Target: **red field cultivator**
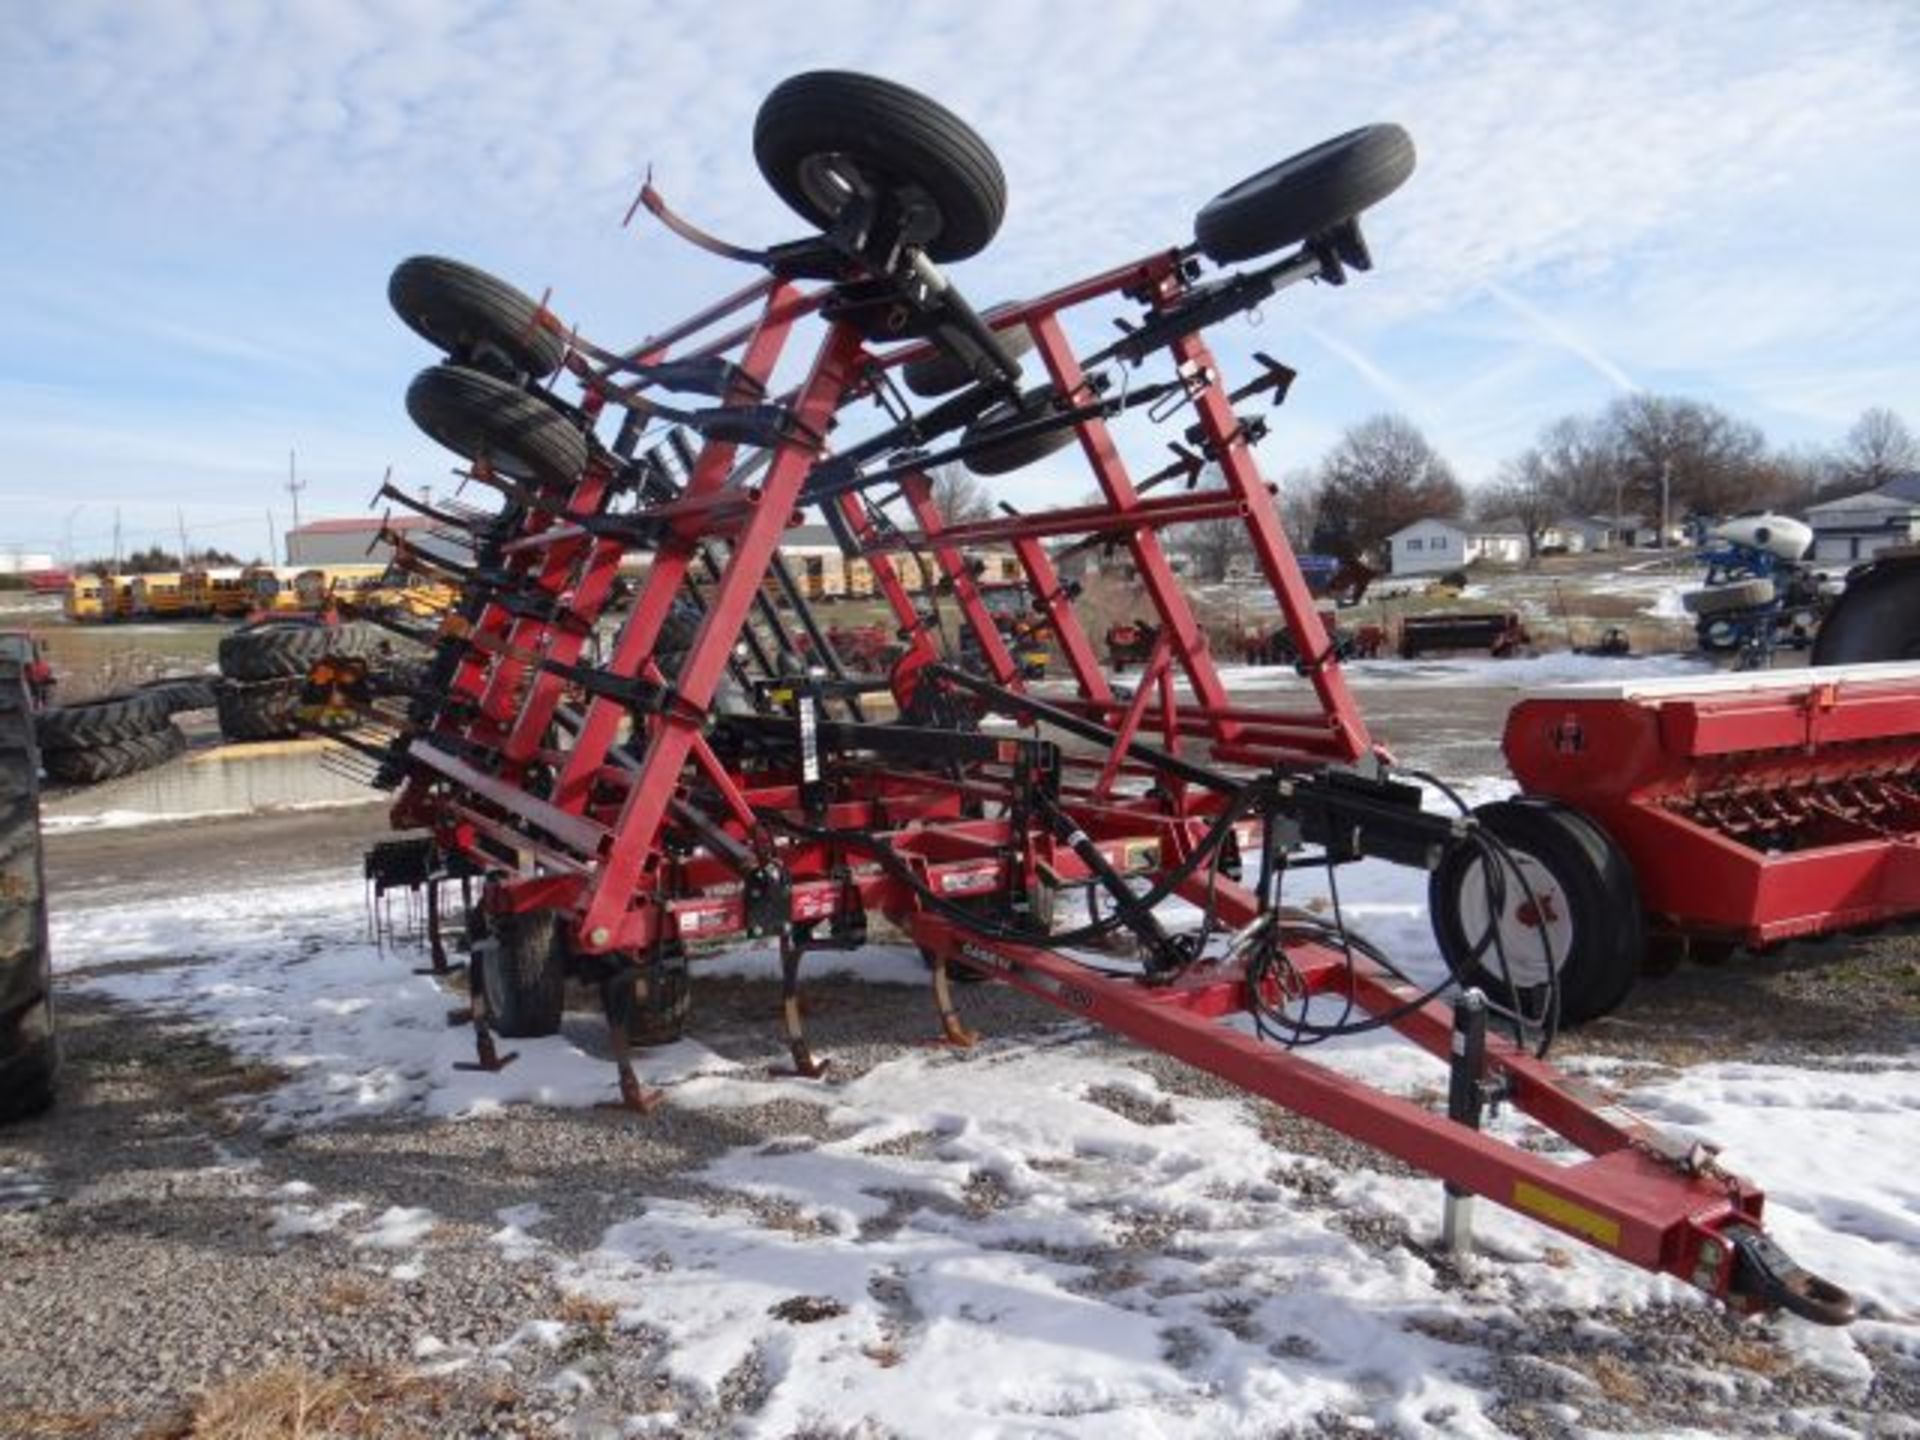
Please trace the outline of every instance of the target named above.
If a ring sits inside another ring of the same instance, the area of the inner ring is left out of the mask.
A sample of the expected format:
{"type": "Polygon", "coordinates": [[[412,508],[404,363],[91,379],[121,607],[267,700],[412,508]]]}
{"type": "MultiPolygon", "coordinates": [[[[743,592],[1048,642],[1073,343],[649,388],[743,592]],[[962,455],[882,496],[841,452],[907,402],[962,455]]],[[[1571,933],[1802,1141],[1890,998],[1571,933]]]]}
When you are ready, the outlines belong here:
{"type": "MultiPolygon", "coordinates": [[[[784,82],[763,105],[754,138],[761,171],[815,232],[762,250],[723,243],[678,217],[649,186],[641,200],[674,234],[759,272],[737,292],[634,346],[599,347],[521,294],[451,261],[407,261],[391,287],[400,314],[449,357],[414,380],[407,405],[498,503],[431,509],[461,558],[404,557],[462,586],[422,682],[372,706],[376,726],[356,737],[412,839],[381,846],[368,860],[375,884],[425,886],[437,951],[440,882],[480,884],[469,918],[480,1063],[505,1064],[492,1039],[556,1030],[569,980],[598,985],[627,1102],[646,1108],[627,1046],[677,1035],[687,1013],[689,955],[721,939],[778,942],[795,1070],[822,1072],[802,1027],[798,976],[809,951],[857,949],[879,919],[923,948],[943,1038],[971,1044],[948,982],[952,969],[989,977],[1187,1061],[1638,1265],[1676,1275],[1736,1305],[1844,1322],[1852,1302],[1786,1259],[1763,1235],[1758,1190],[1556,1073],[1477,994],[1451,1006],[1341,924],[1279,903],[1288,872],[1372,856],[1420,867],[1502,852],[1500,838],[1463,819],[1430,813],[1369,739],[1252,454],[1293,374],[1273,361],[1233,386],[1202,332],[1305,280],[1339,286],[1371,263],[1355,217],[1406,180],[1413,147],[1397,126],[1357,130],[1247,179],[1199,212],[1195,238],[1027,300],[976,313],[943,268],[987,246],[1005,207],[1000,167],[978,135],[930,100],[869,77],[821,72],[784,82]],[[1312,700],[1288,711],[1253,708],[1230,694],[1159,539],[1166,526],[1237,520],[1285,618],[1312,700]],[[781,534],[811,510],[871,569],[904,650],[883,674],[839,654],[780,560],[781,534]],[[1109,678],[1048,543],[1092,539],[1128,553],[1151,640],[1126,688],[1109,678]],[[1093,475],[1099,500],[943,526],[928,475],[946,464],[994,477],[1072,448],[1093,475]],[[1312,1063],[1306,1043],[1388,1025],[1452,1067],[1450,1112],[1438,1114],[1312,1063]],[[1012,551],[1067,680],[1027,679],[965,555],[988,546],[1012,551]],[[1583,1152],[1571,1165],[1482,1132],[1492,1103],[1514,1104],[1583,1152]],[[1174,461],[1143,475],[1121,458],[1120,420],[1166,430],[1174,461]],[[1054,897],[1085,890],[1091,921],[1056,925],[1054,897]],[[1088,959],[1076,946],[1126,938],[1137,960],[1088,959]],[[804,378],[785,390],[772,377],[805,344],[804,378]],[[1117,319],[1118,337],[1080,350],[1096,319],[1117,319]],[[638,583],[619,574],[630,552],[651,557],[638,583]],[[941,578],[909,589],[904,563],[941,578]]],[[[1498,967],[1504,932],[1488,924],[1474,953],[1498,967]]]]}

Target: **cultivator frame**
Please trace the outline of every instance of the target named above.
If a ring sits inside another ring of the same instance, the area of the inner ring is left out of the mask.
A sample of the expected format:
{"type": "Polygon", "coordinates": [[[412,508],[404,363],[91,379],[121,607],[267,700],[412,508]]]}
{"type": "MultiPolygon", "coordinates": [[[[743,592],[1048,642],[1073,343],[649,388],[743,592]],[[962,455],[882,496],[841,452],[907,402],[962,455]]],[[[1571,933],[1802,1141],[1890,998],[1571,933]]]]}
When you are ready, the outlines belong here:
{"type": "MultiPolygon", "coordinates": [[[[1034,299],[975,314],[882,194],[850,202],[820,237],[757,252],[713,240],[673,213],[649,184],[641,200],[677,234],[767,274],[640,345],[618,352],[589,343],[539,307],[530,326],[567,342],[561,372],[582,388],[576,403],[522,375],[505,400],[534,395],[590,440],[577,475],[515,476],[507,438],[465,452],[502,507],[440,511],[472,564],[406,551],[401,561],[460,581],[464,599],[435,636],[435,672],[375,752],[399,828],[428,831],[427,851],[487,873],[486,915],[560,914],[568,966],[603,985],[624,1097],[640,1105],[620,1016],[693,946],[739,936],[779,940],[794,1068],[822,1073],[802,1027],[798,975],[808,950],[857,948],[876,913],[925,949],[942,1039],[971,1044],[948,983],[951,966],[992,978],[1191,1063],[1638,1265],[1676,1275],[1735,1305],[1843,1322],[1851,1302],[1774,1251],[1759,1228],[1762,1196],[1697,1147],[1672,1142],[1493,1032],[1479,1004],[1454,1009],[1332,923],[1277,904],[1288,867],[1376,856],[1431,869],[1450,845],[1477,843],[1469,823],[1427,813],[1367,733],[1252,453],[1267,423],[1235,407],[1285,390],[1293,372],[1274,364],[1233,390],[1201,332],[1296,282],[1340,283],[1371,264],[1352,214],[1332,216],[1274,263],[1207,279],[1199,244],[1160,251],[1034,299]],[[1156,532],[1171,525],[1238,517],[1309,678],[1313,707],[1278,713],[1235,703],[1156,532]],[[813,507],[872,570],[906,650],[887,676],[842,665],[778,558],[782,532],[813,507]],[[1451,1065],[1455,1099],[1444,1116],[1325,1069],[1275,1038],[1308,1033],[1314,995],[1396,1030],[1451,1065]],[[943,462],[995,466],[1069,438],[1096,476],[1100,502],[945,526],[932,500],[929,474],[943,462]],[[1126,550],[1158,631],[1133,690],[1111,683],[1046,542],[1063,536],[1126,550]],[[1071,677],[1070,694],[1029,684],[980,597],[967,550],[1010,547],[1071,677]],[[1170,466],[1136,478],[1108,422],[1143,406],[1160,423],[1190,409],[1170,466]],[[1591,1157],[1564,1166],[1480,1130],[1484,1111],[1510,1102],[1591,1157]],[[1074,312],[1119,301],[1138,308],[1118,340],[1082,359],[1067,334],[1074,312]],[[958,392],[915,411],[895,377],[939,357],[966,373],[958,392]],[[1050,896],[1084,886],[1110,913],[1064,935],[1049,926],[1050,896]],[[803,326],[820,328],[803,381],[778,395],[773,376],[803,326]],[[1073,942],[1126,931],[1139,967],[1077,955],[1073,942]],[[1048,380],[1024,393],[1007,336],[1027,333],[1048,380]],[[1200,932],[1173,935],[1156,906],[1173,895],[1202,907],[1200,932]],[[940,613],[949,596],[979,656],[963,668],[940,613]],[[645,578],[624,598],[619,565],[632,549],[652,555],[645,578]],[[611,446],[591,437],[606,410],[623,414],[611,446]],[[626,613],[604,654],[596,639],[617,602],[626,613]],[[870,402],[879,428],[840,444],[870,402]],[[662,397],[688,391],[718,403],[689,410],[662,397]],[[1258,842],[1260,871],[1246,884],[1242,853],[1258,842]],[[1163,379],[1132,378],[1161,356],[1163,379]],[[672,427],[642,451],[648,424],[672,427]]],[[[388,855],[395,884],[437,874],[433,858],[388,855]]],[[[484,987],[473,985],[482,1061],[494,1059],[484,987]]]]}

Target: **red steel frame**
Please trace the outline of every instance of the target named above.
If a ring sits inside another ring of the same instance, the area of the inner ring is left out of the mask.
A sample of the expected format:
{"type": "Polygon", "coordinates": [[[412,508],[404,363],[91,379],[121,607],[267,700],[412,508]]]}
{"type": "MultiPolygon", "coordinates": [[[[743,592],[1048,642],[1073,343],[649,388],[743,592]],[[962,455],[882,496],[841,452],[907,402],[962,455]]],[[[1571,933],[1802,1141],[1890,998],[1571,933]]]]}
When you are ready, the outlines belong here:
{"type": "MultiPolygon", "coordinates": [[[[516,618],[497,600],[452,633],[474,640],[456,678],[436,735],[410,742],[413,773],[396,806],[397,824],[430,826],[443,845],[505,872],[488,902],[502,909],[562,908],[579,952],[642,951],[660,939],[705,940],[742,932],[748,909],[734,870],[703,847],[668,862],[662,840],[676,802],[705,789],[720,798],[716,822],[743,845],[767,843],[761,816],[803,813],[796,776],[729,772],[705,740],[707,713],[784,531],[794,519],[836,413],[928,347],[874,353],[853,325],[832,321],[790,406],[792,424],[755,480],[735,479],[735,443],[706,442],[680,499],[649,512],[668,526],[603,670],[614,679],[665,682],[651,657],[700,542],[724,541],[727,561],[702,596],[706,614],[672,681],[672,701],[637,718],[626,764],[613,756],[630,705],[606,693],[591,697],[571,741],[550,738],[565,682],[535,661],[575,662],[610,596],[622,546],[537,515],[507,552],[508,569],[561,609],[560,624],[516,618]],[[504,762],[491,772],[452,751],[493,749],[504,762]],[[524,783],[534,765],[553,777],[544,795],[524,783]]],[[[1224,514],[1244,518],[1262,572],[1304,657],[1328,655],[1328,639],[1210,352],[1198,334],[1184,334],[1169,347],[1223,486],[1196,496],[1143,499],[1102,419],[1077,421],[1079,447],[1099,482],[1103,503],[942,528],[920,475],[901,484],[907,505],[997,684],[1016,694],[1023,685],[964,564],[966,546],[1011,544],[1075,681],[1076,696],[1050,702],[1119,731],[1110,755],[1067,755],[1061,805],[1115,869],[1158,875],[1192,852],[1224,803],[1219,795],[1151,773],[1124,752],[1146,731],[1161,750],[1268,768],[1363,761],[1375,748],[1335,661],[1310,669],[1316,708],[1280,714],[1234,705],[1155,529],[1224,514]],[[1161,632],[1145,676],[1131,697],[1115,694],[1041,540],[1106,531],[1122,534],[1161,632]]],[[[1729,1231],[1758,1223],[1761,1195],[1509,1043],[1489,1038],[1489,1069],[1512,1103],[1591,1157],[1563,1165],[1383,1093],[1230,1025],[1253,1000],[1243,962],[1200,962],[1162,986],[1100,975],[1037,943],[985,940],[925,906],[912,888],[827,841],[795,840],[774,847],[791,880],[790,922],[807,926],[858,906],[880,912],[940,959],[979,969],[1065,1010],[1167,1052],[1629,1261],[1730,1298],[1736,1261],[1729,1231]]],[[[858,761],[815,824],[873,831],[931,891],[953,898],[1088,881],[1088,864],[1043,827],[1016,830],[1011,814],[983,815],[969,799],[1007,797],[1007,773],[990,765],[960,777],[858,761]]],[[[1171,307],[1187,282],[1180,252],[1162,252],[995,314],[997,328],[1026,325],[1058,393],[1075,401],[1092,395],[1061,323],[1062,312],[1127,291],[1171,307]]],[[[823,298],[774,279],[754,285],[631,353],[656,362],[715,322],[757,305],[753,321],[674,358],[741,353],[737,404],[763,391],[794,329],[823,298]]],[[[1451,1009],[1438,1001],[1410,1009],[1405,985],[1372,963],[1309,944],[1288,951],[1309,990],[1346,995],[1443,1060],[1451,1043],[1451,1009]]],[[[868,555],[917,665],[937,657],[913,599],[863,499],[849,492],[831,502],[868,555]]],[[[1261,910],[1253,892],[1218,875],[1190,878],[1182,893],[1209,901],[1228,930],[1252,923],[1261,910]]],[[[591,463],[564,506],[583,518],[599,510],[613,471],[604,456],[591,463]]],[[[590,412],[603,402],[585,366],[590,412]]]]}

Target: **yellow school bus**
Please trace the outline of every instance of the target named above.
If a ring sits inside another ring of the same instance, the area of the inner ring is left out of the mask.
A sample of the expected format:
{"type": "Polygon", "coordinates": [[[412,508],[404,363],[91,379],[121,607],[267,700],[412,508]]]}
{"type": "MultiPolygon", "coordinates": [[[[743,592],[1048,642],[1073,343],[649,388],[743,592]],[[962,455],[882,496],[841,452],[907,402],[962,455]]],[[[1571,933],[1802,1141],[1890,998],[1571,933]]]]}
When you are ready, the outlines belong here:
{"type": "Polygon", "coordinates": [[[94,575],[76,575],[69,584],[63,602],[64,615],[72,623],[99,623],[109,618],[108,611],[112,592],[110,582],[94,575]]]}
{"type": "Polygon", "coordinates": [[[208,613],[204,597],[205,577],[199,572],[152,573],[133,576],[129,582],[131,612],[134,618],[144,620],[187,618],[208,613]]]}
{"type": "Polygon", "coordinates": [[[204,576],[205,612],[217,618],[243,618],[254,608],[256,601],[255,592],[246,570],[239,566],[207,571],[204,576]]]}

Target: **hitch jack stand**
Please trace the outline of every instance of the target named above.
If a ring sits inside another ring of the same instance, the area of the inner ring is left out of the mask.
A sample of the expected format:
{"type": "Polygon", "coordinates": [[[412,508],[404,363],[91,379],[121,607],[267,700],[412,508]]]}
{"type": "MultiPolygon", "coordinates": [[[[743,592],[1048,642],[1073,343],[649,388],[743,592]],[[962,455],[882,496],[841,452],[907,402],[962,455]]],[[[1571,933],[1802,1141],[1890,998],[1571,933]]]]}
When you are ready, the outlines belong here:
{"type": "MultiPolygon", "coordinates": [[[[1449,1062],[1448,1117],[1454,1122],[1478,1131],[1487,1106],[1498,1104],[1499,1088],[1483,1078],[1485,1071],[1487,1015],[1484,993],[1471,987],[1455,1003],[1449,1062]]],[[[1445,1182],[1441,1236],[1443,1249],[1463,1266],[1473,1257],[1474,1193],[1452,1182],[1445,1182]]]]}

